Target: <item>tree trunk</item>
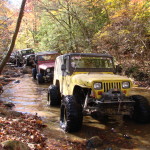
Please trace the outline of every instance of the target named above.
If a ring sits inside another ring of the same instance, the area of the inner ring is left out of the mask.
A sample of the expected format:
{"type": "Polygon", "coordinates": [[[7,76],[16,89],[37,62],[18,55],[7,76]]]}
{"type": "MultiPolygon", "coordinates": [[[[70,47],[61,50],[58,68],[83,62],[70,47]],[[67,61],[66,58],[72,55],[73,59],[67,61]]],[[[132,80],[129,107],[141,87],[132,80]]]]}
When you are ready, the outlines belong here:
{"type": "Polygon", "coordinates": [[[22,19],[24,13],[25,3],[26,5],[26,0],[22,0],[22,2],[19,14],[17,21],[17,22],[14,34],[12,38],[12,40],[9,48],[6,55],[3,59],[0,64],[0,74],[1,74],[4,67],[9,59],[12,52],[14,48],[16,39],[19,31],[22,19]]]}

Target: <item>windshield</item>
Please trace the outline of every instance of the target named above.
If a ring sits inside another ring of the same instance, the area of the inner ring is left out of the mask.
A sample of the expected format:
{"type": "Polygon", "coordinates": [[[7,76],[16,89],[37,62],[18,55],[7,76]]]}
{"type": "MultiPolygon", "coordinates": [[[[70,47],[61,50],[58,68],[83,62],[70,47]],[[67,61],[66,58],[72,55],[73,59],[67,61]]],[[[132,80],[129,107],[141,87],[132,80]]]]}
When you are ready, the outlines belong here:
{"type": "Polygon", "coordinates": [[[22,55],[25,55],[30,54],[35,52],[32,50],[25,50],[21,51],[22,55]]]}
{"type": "Polygon", "coordinates": [[[55,61],[55,60],[58,55],[59,54],[55,54],[51,55],[42,55],[38,56],[38,61],[49,61],[47,60],[55,61]]]}
{"type": "Polygon", "coordinates": [[[113,63],[111,58],[107,57],[97,57],[81,56],[72,56],[71,59],[71,66],[74,68],[92,68],[90,69],[99,68],[113,68],[113,63]]]}

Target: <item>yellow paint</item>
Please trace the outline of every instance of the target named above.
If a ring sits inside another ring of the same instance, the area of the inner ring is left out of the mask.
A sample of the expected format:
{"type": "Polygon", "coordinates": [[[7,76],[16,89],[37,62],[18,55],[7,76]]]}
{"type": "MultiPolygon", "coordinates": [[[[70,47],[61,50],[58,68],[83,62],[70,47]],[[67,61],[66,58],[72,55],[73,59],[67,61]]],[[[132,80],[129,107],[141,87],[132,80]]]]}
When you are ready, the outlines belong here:
{"type": "MultiPolygon", "coordinates": [[[[101,95],[97,94],[100,92],[104,92],[104,87],[100,90],[95,90],[93,86],[94,86],[94,83],[100,82],[105,83],[103,82],[113,84],[115,82],[119,82],[121,85],[122,88],[122,82],[125,81],[129,81],[131,87],[128,89],[122,89],[121,87],[121,91],[127,90],[126,91],[126,96],[128,96],[129,91],[132,86],[132,83],[130,79],[124,76],[116,75],[111,72],[91,72],[93,73],[85,72],[79,72],[81,73],[76,72],[71,75],[67,75],[62,78],[62,76],[58,76],[58,74],[56,78],[59,80],[60,84],[60,90],[63,95],[73,95],[73,92],[74,88],[76,85],[81,87],[84,88],[88,88],[92,89],[92,91],[97,99],[101,98],[101,95]],[[63,78],[63,82],[62,80],[63,78]],[[63,88],[62,86],[63,84],[63,88]]],[[[54,84],[56,84],[56,80],[54,77],[54,84]]]]}

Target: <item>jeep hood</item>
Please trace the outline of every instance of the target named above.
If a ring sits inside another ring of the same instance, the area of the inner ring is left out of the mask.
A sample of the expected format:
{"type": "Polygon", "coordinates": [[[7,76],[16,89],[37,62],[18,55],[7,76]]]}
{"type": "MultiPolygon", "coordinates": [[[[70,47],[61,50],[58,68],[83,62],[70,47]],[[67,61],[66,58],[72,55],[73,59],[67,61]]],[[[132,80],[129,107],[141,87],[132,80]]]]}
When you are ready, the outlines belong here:
{"type": "Polygon", "coordinates": [[[40,63],[39,68],[45,70],[48,68],[53,68],[54,67],[54,63],[56,62],[50,62],[52,63],[47,63],[41,64],[40,63]]]}
{"type": "Polygon", "coordinates": [[[92,82],[96,82],[111,81],[131,81],[128,77],[117,75],[112,74],[100,73],[80,73],[82,74],[77,74],[73,75],[72,80],[79,85],[86,86],[91,86],[92,84],[92,82]]]}

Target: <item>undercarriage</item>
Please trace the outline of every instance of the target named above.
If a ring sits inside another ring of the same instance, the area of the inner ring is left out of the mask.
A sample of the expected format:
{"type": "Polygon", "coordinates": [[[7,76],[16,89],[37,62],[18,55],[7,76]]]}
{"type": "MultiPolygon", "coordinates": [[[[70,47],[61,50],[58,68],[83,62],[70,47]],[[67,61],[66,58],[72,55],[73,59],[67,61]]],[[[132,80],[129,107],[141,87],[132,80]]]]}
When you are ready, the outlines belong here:
{"type": "Polygon", "coordinates": [[[125,96],[121,91],[117,91],[111,90],[110,91],[103,93],[102,98],[100,99],[96,99],[87,95],[85,99],[84,108],[83,107],[84,113],[85,114],[89,114],[95,111],[101,113],[99,114],[112,115],[132,115],[134,108],[134,106],[135,102],[131,99],[130,98],[125,96]]]}

